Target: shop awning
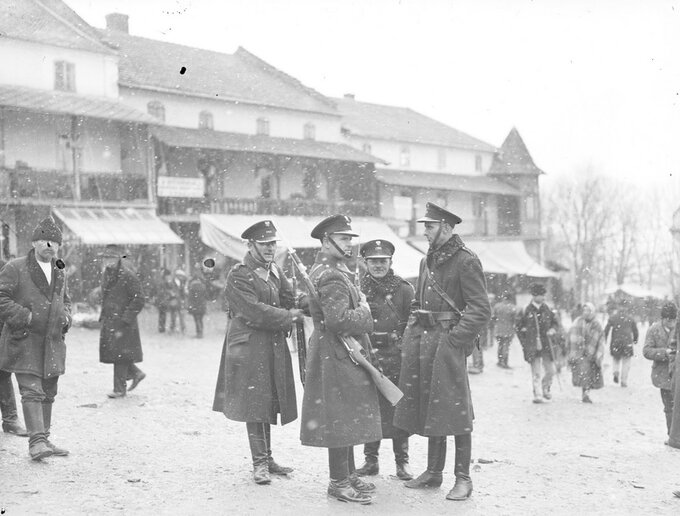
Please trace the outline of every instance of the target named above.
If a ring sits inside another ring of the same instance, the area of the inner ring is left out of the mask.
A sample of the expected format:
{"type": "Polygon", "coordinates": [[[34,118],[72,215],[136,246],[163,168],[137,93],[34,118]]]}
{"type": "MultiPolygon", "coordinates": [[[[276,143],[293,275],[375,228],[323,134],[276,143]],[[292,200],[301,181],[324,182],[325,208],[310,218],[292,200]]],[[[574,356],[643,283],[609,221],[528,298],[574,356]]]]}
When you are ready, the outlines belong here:
{"type": "Polygon", "coordinates": [[[169,226],[157,217],[153,210],[136,208],[117,209],[81,208],[61,208],[53,210],[54,215],[58,217],[73,235],[74,239],[85,245],[105,245],[110,244],[133,245],[182,244],[183,240],[171,230],[169,226]]]}
{"type": "MultiPolygon", "coordinates": [[[[477,254],[482,264],[485,273],[515,275],[524,275],[539,278],[559,277],[558,275],[536,262],[528,253],[522,241],[485,241],[464,239],[465,245],[471,250],[477,254]]],[[[411,241],[411,245],[427,253],[428,245],[427,241],[411,241]]]]}
{"type": "Polygon", "coordinates": [[[112,99],[79,95],[67,92],[40,90],[22,87],[2,85],[0,89],[0,106],[19,108],[33,111],[72,115],[127,122],[153,124],[159,124],[159,120],[143,112],[112,99]]]}
{"type": "MultiPolygon", "coordinates": [[[[310,237],[311,230],[320,222],[320,217],[229,215],[204,215],[200,215],[200,235],[203,242],[224,255],[240,261],[247,251],[246,243],[239,237],[243,230],[256,222],[265,218],[272,220],[283,240],[278,244],[285,253],[285,243],[297,249],[321,247],[319,241],[310,237]]],[[[359,241],[363,242],[375,239],[387,239],[395,245],[395,252],[393,267],[395,273],[405,278],[414,278],[418,276],[420,262],[423,255],[405,242],[385,223],[381,219],[366,217],[357,217],[352,219],[352,227],[360,234],[359,241]]]]}
{"type": "Polygon", "coordinates": [[[415,170],[402,170],[382,168],[376,170],[376,177],[378,181],[384,184],[404,187],[433,189],[515,196],[520,196],[520,191],[508,184],[491,177],[483,175],[464,175],[445,173],[426,172],[415,170]]]}
{"type": "Polygon", "coordinates": [[[159,126],[152,129],[153,136],[171,147],[209,149],[281,155],[290,156],[365,163],[386,163],[381,159],[345,144],[302,139],[285,138],[224,132],[212,130],[159,126]]]}

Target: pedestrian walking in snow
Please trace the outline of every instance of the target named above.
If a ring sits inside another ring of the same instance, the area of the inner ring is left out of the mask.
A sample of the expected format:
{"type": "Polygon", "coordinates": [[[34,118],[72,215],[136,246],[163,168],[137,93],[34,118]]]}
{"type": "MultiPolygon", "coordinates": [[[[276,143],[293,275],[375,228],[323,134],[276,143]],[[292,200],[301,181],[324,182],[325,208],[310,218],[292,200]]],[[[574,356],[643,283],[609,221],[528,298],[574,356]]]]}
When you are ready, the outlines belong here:
{"type": "Polygon", "coordinates": [[[315,327],[308,344],[305,388],[302,409],[300,437],[303,445],[328,448],[329,478],[328,496],[347,502],[371,503],[375,485],[364,481],[357,476],[352,446],[379,441],[382,437],[380,410],[376,387],[367,371],[355,363],[340,337],[351,336],[364,345],[366,336],[374,330],[373,319],[366,298],[355,285],[355,277],[345,263],[351,255],[352,238],[358,236],[352,229],[350,217],[335,215],[322,220],[311,232],[311,237],[321,241],[321,249],[309,274],[317,296],[311,296],[309,308],[315,327]]]}
{"type": "Polygon", "coordinates": [[[294,308],[295,293],[290,283],[274,260],[278,240],[275,226],[271,221],[265,220],[252,225],[243,232],[241,237],[248,242],[248,251],[242,262],[234,266],[228,274],[225,292],[229,307],[227,332],[224,342],[212,410],[224,413],[229,420],[245,422],[252,457],[254,482],[258,484],[270,484],[270,474],[285,476],[292,472],[292,468],[281,466],[272,458],[271,439],[271,425],[276,424],[279,416],[282,426],[298,418],[292,362],[285,336],[295,321],[302,320],[304,316],[301,310],[294,308]]]}
{"type": "Polygon", "coordinates": [[[498,359],[497,366],[506,369],[511,369],[508,363],[509,353],[510,346],[515,334],[515,327],[516,319],[518,314],[516,305],[512,301],[512,294],[506,291],[501,294],[501,299],[493,307],[491,321],[491,328],[498,345],[497,355],[498,359]]]}
{"type": "Polygon", "coordinates": [[[665,415],[668,435],[670,436],[673,417],[674,399],[674,393],[672,387],[672,372],[677,351],[677,335],[676,331],[677,309],[674,303],[665,303],[661,310],[661,320],[653,323],[649,328],[646,334],[643,350],[643,357],[653,361],[651,376],[653,385],[659,389],[665,415]]]}
{"type": "Polygon", "coordinates": [[[63,263],[57,257],[62,241],[62,234],[52,217],[47,217],[40,222],[32,233],[32,247],[27,256],[11,260],[0,272],[0,320],[4,321],[0,338],[0,370],[15,374],[21,396],[25,422],[29,436],[29,454],[34,461],[53,455],[66,456],[69,452],[53,444],[50,439],[53,404],[56,396],[59,377],[64,374],[66,353],[65,336],[71,325],[71,304],[66,283],[63,263]]]}
{"type": "Polygon", "coordinates": [[[554,351],[552,339],[557,333],[559,326],[556,315],[545,302],[546,287],[540,283],[533,283],[530,287],[531,301],[519,315],[516,324],[516,332],[523,350],[524,359],[531,365],[533,393],[533,403],[541,403],[552,399],[551,388],[553,378],[556,372],[553,353],[554,351]]]}
{"type": "Polygon", "coordinates": [[[189,282],[187,289],[187,311],[193,317],[195,324],[197,338],[203,338],[204,329],[203,320],[206,312],[207,302],[207,290],[200,266],[195,269],[194,274],[189,282]]]}
{"type": "MultiPolygon", "coordinates": [[[[414,289],[408,282],[395,274],[391,267],[395,249],[393,244],[386,240],[373,240],[362,244],[361,255],[365,261],[367,271],[361,281],[361,290],[366,296],[374,323],[374,330],[370,335],[372,360],[379,365],[383,372],[396,386],[399,382],[399,376],[401,368],[401,340],[406,326],[414,296],[414,289]]],[[[393,425],[394,408],[383,396],[379,396],[383,440],[391,437],[396,466],[396,476],[402,480],[411,480],[413,477],[409,467],[409,450],[408,433],[393,425]]],[[[356,471],[359,476],[379,474],[379,459],[380,440],[364,444],[365,464],[356,471]]]]}
{"type": "Polygon", "coordinates": [[[406,487],[419,489],[442,485],[447,447],[447,436],[455,435],[455,483],[446,498],[450,500],[467,500],[473,489],[470,471],[472,446],[473,410],[466,365],[466,360],[478,342],[480,333],[490,318],[490,308],[482,266],[476,255],[466,247],[453,228],[462,221],[458,216],[432,203],[427,203],[425,216],[416,221],[425,225],[425,235],[429,243],[428,255],[421,261],[414,306],[418,308],[411,315],[403,338],[402,365],[399,385],[405,395],[396,408],[394,424],[410,433],[428,437],[428,458],[426,471],[414,479],[405,483],[406,487]]]}
{"type": "Polygon", "coordinates": [[[583,304],[582,314],[576,320],[569,331],[569,342],[570,348],[569,361],[572,371],[572,385],[582,388],[582,403],[592,403],[588,393],[593,389],[599,389],[603,387],[602,368],[602,362],[604,354],[604,332],[601,325],[596,319],[595,306],[589,302],[583,304]]]}
{"type": "Polygon", "coordinates": [[[605,342],[611,331],[610,351],[613,361],[613,379],[614,383],[620,383],[621,387],[627,387],[628,383],[628,376],[634,351],[633,347],[638,342],[638,329],[634,320],[621,308],[616,307],[613,310],[605,327],[605,342]]]}
{"type": "Polygon", "coordinates": [[[128,391],[136,388],[147,375],[135,364],[143,361],[143,353],[137,318],[145,303],[141,282],[135,273],[125,266],[125,252],[120,246],[110,243],[100,255],[103,268],[101,291],[102,297],[100,341],[99,346],[100,362],[113,365],[113,390],[108,394],[109,398],[120,398],[126,396],[128,391]],[[133,381],[128,389],[127,380],[133,381]]]}

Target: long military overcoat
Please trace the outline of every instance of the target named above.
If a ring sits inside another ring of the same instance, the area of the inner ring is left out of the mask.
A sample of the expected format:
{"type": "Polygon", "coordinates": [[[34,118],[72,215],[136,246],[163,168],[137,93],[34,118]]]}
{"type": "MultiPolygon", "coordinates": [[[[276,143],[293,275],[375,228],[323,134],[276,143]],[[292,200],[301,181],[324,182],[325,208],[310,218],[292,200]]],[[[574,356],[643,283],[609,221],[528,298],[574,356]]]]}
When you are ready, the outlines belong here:
{"type": "Polygon", "coordinates": [[[26,373],[45,378],[61,375],[65,372],[65,363],[66,349],[64,337],[71,325],[71,305],[63,270],[56,266],[56,261],[52,259],[52,275],[50,284],[35,258],[35,250],[30,250],[27,256],[11,260],[0,272],[0,319],[5,322],[0,337],[0,369],[16,373],[26,373]]]}
{"type": "Polygon", "coordinates": [[[241,264],[237,264],[228,274],[225,292],[229,312],[227,332],[223,347],[213,406],[214,411],[223,412],[228,419],[244,422],[258,422],[276,424],[279,412],[282,425],[297,419],[297,408],[292,363],[285,336],[292,324],[292,315],[289,309],[294,307],[294,293],[291,285],[275,263],[269,267],[248,253],[241,264]]]}
{"type": "Polygon", "coordinates": [[[377,441],[382,438],[380,413],[377,390],[368,373],[360,366],[352,362],[338,335],[354,336],[360,341],[374,328],[369,308],[359,304],[359,291],[352,283],[353,276],[342,261],[324,253],[319,253],[310,276],[315,285],[319,300],[310,299],[310,310],[314,323],[314,330],[310,338],[307,354],[306,379],[301,418],[301,443],[305,445],[331,448],[349,446],[377,441]]]}
{"type": "Polygon", "coordinates": [[[637,343],[639,335],[637,326],[634,320],[629,316],[623,313],[619,312],[610,317],[604,329],[605,335],[605,342],[611,331],[610,352],[614,358],[631,357],[634,355],[633,345],[637,343]]]}
{"type": "Polygon", "coordinates": [[[490,308],[482,266],[477,256],[464,246],[458,235],[454,235],[450,240],[422,260],[416,290],[416,301],[421,309],[438,312],[452,311],[452,307],[431,287],[433,278],[452,299],[463,317],[450,329],[441,325],[426,329],[416,318],[411,317],[403,338],[402,351],[402,364],[399,385],[405,396],[396,406],[394,425],[409,432],[425,436],[459,435],[472,432],[473,411],[465,359],[471,352],[478,336],[490,318],[490,308]]]}
{"type": "MultiPolygon", "coordinates": [[[[367,297],[374,325],[374,332],[371,339],[372,343],[372,357],[381,368],[383,372],[395,385],[399,385],[399,377],[401,369],[401,342],[403,334],[414,298],[414,290],[409,282],[393,274],[391,270],[387,277],[376,280],[367,274],[362,280],[362,290],[367,297]]],[[[383,396],[379,396],[379,400],[383,438],[405,437],[409,434],[401,429],[394,427],[393,423],[395,408],[383,396]]]]}
{"type": "Polygon", "coordinates": [[[142,362],[143,354],[137,318],[145,303],[141,282],[134,272],[124,267],[119,259],[116,267],[105,270],[102,286],[102,306],[100,319],[102,323],[99,346],[100,362],[105,363],[128,362],[142,362]]]}

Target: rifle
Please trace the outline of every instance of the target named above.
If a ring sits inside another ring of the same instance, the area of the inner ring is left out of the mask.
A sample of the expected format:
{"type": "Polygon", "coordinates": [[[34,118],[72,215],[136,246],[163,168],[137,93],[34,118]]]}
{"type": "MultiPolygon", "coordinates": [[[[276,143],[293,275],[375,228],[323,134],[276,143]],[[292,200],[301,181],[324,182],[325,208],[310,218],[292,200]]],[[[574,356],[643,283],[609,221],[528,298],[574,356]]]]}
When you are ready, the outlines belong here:
{"type": "MultiPolygon", "coordinates": [[[[364,349],[361,345],[354,337],[342,335],[336,335],[345,348],[351,361],[356,365],[363,367],[369,375],[380,393],[394,406],[403,396],[403,392],[387,378],[384,374],[374,367],[366,357],[364,349]]],[[[301,261],[294,248],[289,245],[284,241],[294,265],[300,274],[309,292],[315,302],[321,306],[320,299],[303,263],[301,261]]]]}
{"type": "MultiPolygon", "coordinates": [[[[298,362],[300,379],[304,388],[306,377],[306,338],[304,325],[304,321],[295,321],[295,331],[291,334],[295,342],[298,356],[298,362]]],[[[295,272],[295,267],[293,267],[292,274],[293,291],[297,293],[297,278],[295,272]]],[[[299,303],[296,297],[295,307],[299,309],[299,303]]]]}

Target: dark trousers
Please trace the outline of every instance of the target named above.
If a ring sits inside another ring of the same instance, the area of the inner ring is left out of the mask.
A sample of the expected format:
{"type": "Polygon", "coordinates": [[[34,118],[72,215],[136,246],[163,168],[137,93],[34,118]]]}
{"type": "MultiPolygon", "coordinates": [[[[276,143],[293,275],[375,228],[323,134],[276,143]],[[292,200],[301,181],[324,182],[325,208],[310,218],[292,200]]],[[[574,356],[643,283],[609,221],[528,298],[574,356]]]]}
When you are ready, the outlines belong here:
{"type": "Polygon", "coordinates": [[[353,446],[348,447],[332,448],[328,448],[329,464],[329,472],[331,481],[339,481],[343,480],[356,471],[354,459],[353,446]]]}
{"type": "Polygon", "coordinates": [[[664,389],[660,389],[661,398],[663,403],[665,416],[666,417],[667,431],[668,435],[670,435],[671,426],[673,414],[674,398],[672,390],[664,389]]]}
{"type": "Polygon", "coordinates": [[[2,422],[7,423],[15,423],[18,421],[17,408],[14,389],[11,378],[12,373],[4,371],[0,371],[0,411],[2,418],[2,422]]]}
{"type": "MultiPolygon", "coordinates": [[[[393,451],[395,456],[395,462],[400,465],[407,464],[409,461],[408,449],[409,451],[408,441],[408,437],[401,437],[397,438],[392,438],[393,451]]],[[[378,463],[379,450],[381,442],[381,440],[364,444],[364,453],[366,462],[378,463]]]]}
{"type": "Polygon", "coordinates": [[[170,317],[170,330],[174,332],[176,328],[178,321],[179,323],[179,328],[182,334],[185,332],[185,324],[184,315],[181,307],[169,307],[170,317]]]}
{"type": "Polygon", "coordinates": [[[166,320],[167,315],[167,311],[165,308],[159,307],[158,308],[158,329],[159,333],[161,333],[165,332],[166,320]]]}
{"type": "Polygon", "coordinates": [[[113,380],[114,388],[114,392],[126,393],[127,389],[127,381],[133,379],[143,372],[131,361],[125,361],[123,362],[118,362],[114,363],[114,376],[113,380]]]}
{"type": "Polygon", "coordinates": [[[200,338],[204,337],[203,336],[203,320],[204,314],[200,313],[198,314],[193,314],[196,330],[196,336],[200,338]]]}
{"type": "Polygon", "coordinates": [[[498,363],[502,365],[508,365],[509,348],[512,341],[513,336],[497,336],[496,339],[498,343],[498,363]]]}
{"type": "MultiPolygon", "coordinates": [[[[455,463],[454,472],[456,477],[470,480],[470,468],[472,444],[470,433],[455,436],[455,463]]],[[[427,470],[431,473],[442,473],[446,462],[447,446],[447,436],[432,436],[428,438],[428,465],[427,470]]]]}

